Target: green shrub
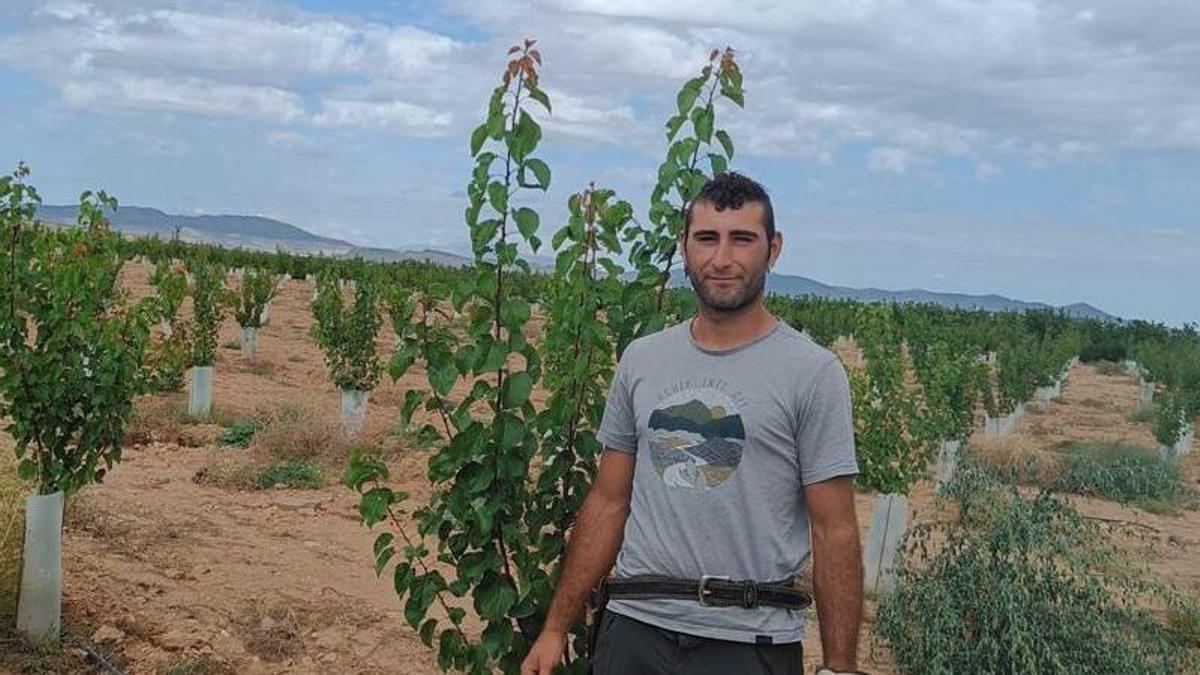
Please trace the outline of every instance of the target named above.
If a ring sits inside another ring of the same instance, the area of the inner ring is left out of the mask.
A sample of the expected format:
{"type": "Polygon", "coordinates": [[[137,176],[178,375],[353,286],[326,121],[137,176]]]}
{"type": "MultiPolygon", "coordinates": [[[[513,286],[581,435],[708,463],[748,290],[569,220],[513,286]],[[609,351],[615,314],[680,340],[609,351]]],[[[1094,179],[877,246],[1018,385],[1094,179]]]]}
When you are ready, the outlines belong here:
{"type": "Polygon", "coordinates": [[[279,484],[295,489],[316,489],[324,486],[324,470],[319,466],[306,460],[294,460],[272,464],[259,474],[256,481],[256,486],[260,489],[267,489],[279,484]]]}
{"type": "Polygon", "coordinates": [[[1191,673],[1198,664],[1196,653],[1179,643],[1178,631],[1164,624],[1153,608],[1186,606],[1173,591],[1151,582],[1124,562],[1097,526],[1045,491],[1033,497],[1023,497],[1014,486],[1003,487],[987,472],[965,460],[942,495],[959,502],[958,520],[920,524],[912,530],[901,565],[897,590],[880,605],[875,629],[890,645],[899,670],[906,673],[1191,673]]]}
{"type": "Polygon", "coordinates": [[[347,307],[343,301],[339,280],[331,271],[325,271],[318,278],[318,296],[311,306],[316,322],[313,329],[314,338],[325,354],[326,362],[335,385],[342,390],[370,391],[376,386],[382,374],[382,366],[377,355],[375,341],[382,322],[375,283],[368,279],[356,280],[354,303],[347,307]]]}
{"type": "Polygon", "coordinates": [[[147,353],[143,373],[149,393],[163,393],[181,391],[184,385],[190,347],[190,324],[178,321],[173,327],[170,336],[161,335],[153,337],[147,353]]]}
{"type": "Polygon", "coordinates": [[[194,326],[191,337],[191,352],[189,356],[189,366],[202,367],[215,364],[219,328],[230,299],[229,291],[224,286],[224,269],[220,264],[202,261],[189,261],[189,268],[192,272],[194,280],[193,291],[193,304],[194,326]]]}
{"type": "Polygon", "coordinates": [[[258,328],[262,326],[261,317],[262,313],[265,308],[277,294],[278,284],[274,276],[268,271],[257,269],[246,270],[243,276],[240,290],[236,297],[234,310],[234,314],[239,326],[243,328],[258,328]]]}
{"type": "Polygon", "coordinates": [[[239,419],[233,421],[226,429],[218,440],[220,445],[244,448],[249,447],[260,428],[259,422],[254,419],[239,419]]]}
{"type": "Polygon", "coordinates": [[[1161,459],[1155,451],[1126,443],[1074,442],[1061,447],[1064,458],[1064,470],[1048,487],[1053,490],[1103,498],[1122,503],[1141,505],[1153,503],[1175,503],[1191,494],[1182,479],[1179,468],[1175,463],[1161,459]]]}
{"type": "Polygon", "coordinates": [[[120,460],[125,428],[132,413],[132,399],[144,389],[143,362],[154,312],[152,298],[129,304],[118,286],[120,268],[119,237],[111,231],[104,213],[116,209],[116,200],[101,192],[80,195],[78,228],[46,229],[32,222],[38,200],[35,191],[23,182],[29,171],[22,165],[13,175],[0,178],[0,237],[5,251],[0,256],[0,410],[0,419],[9,418],[6,428],[15,441],[18,470],[23,479],[36,479],[40,495],[62,490],[69,496],[89,483],[98,482],[120,460]]]}

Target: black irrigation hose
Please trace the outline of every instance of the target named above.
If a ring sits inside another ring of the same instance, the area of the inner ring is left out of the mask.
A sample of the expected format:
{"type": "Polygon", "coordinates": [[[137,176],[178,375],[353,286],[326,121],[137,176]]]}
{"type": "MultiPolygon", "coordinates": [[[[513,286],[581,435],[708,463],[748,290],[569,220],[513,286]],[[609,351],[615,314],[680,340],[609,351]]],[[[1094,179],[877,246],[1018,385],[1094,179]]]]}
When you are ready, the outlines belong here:
{"type": "Polygon", "coordinates": [[[102,669],[111,675],[125,675],[122,671],[114,666],[103,656],[85,639],[81,637],[72,635],[66,636],[78,647],[82,649],[93,659],[100,665],[102,669]]]}

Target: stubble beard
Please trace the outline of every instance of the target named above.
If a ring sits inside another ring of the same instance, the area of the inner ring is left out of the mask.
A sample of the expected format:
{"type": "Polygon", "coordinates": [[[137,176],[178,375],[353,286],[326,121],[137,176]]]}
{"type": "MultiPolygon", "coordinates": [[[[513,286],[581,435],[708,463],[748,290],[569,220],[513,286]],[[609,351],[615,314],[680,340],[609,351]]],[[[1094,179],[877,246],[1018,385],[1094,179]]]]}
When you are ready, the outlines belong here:
{"type": "Polygon", "coordinates": [[[717,315],[730,315],[739,313],[759,300],[764,291],[767,272],[765,267],[752,276],[748,280],[740,289],[732,288],[722,292],[713,290],[706,286],[703,277],[693,272],[690,266],[685,265],[685,272],[700,301],[703,311],[717,315]]]}

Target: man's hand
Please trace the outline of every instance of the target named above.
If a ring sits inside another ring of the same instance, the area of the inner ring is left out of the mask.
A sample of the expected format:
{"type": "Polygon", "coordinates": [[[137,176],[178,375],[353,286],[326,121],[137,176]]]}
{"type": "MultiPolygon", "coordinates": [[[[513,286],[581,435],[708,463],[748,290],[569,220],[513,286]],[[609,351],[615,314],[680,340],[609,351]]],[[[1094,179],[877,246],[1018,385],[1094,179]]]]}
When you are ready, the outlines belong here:
{"type": "Polygon", "coordinates": [[[543,630],[531,648],[521,666],[521,675],[550,675],[555,667],[562,663],[566,639],[566,634],[543,630]]]}

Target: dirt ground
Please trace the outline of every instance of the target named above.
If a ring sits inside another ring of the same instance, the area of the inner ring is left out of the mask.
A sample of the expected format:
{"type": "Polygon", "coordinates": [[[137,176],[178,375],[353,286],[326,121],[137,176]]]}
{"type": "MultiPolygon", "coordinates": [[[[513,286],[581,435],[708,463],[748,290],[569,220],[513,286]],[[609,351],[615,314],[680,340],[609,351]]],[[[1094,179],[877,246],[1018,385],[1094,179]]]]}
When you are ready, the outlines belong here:
{"type": "MultiPolygon", "coordinates": [[[[242,451],[208,444],[192,447],[161,439],[127,448],[124,459],[103,485],[88,487],[69,515],[65,538],[65,623],[79,628],[133,673],[190,672],[286,673],[436,673],[435,657],[405,622],[389,578],[376,579],[370,562],[374,534],[358,524],[355,495],[338,483],[338,470],[330,470],[329,485],[319,490],[238,491],[194,482],[195,473],[242,451]]],[[[234,418],[286,404],[299,406],[322,424],[334,425],[339,397],[328,377],[321,353],[310,338],[312,284],[289,280],[274,304],[271,323],[259,332],[259,365],[246,366],[237,350],[221,347],[216,368],[214,404],[219,416],[234,418]]],[[[1030,413],[1015,436],[993,441],[973,440],[983,451],[1027,447],[1032,453],[1062,439],[1123,439],[1154,447],[1148,425],[1129,422],[1125,416],[1138,407],[1136,383],[1130,376],[1102,376],[1089,366],[1076,366],[1063,398],[1044,413],[1030,413]]],[[[1130,548],[1131,557],[1148,563],[1160,578],[1200,595],[1200,512],[1163,517],[1099,500],[1075,499],[1084,515],[1134,523],[1147,542],[1130,548]]],[[[428,452],[409,448],[393,426],[406,389],[421,386],[424,376],[418,369],[396,384],[386,378],[372,394],[364,438],[394,452],[394,482],[420,504],[430,491],[424,475],[428,452]]],[[[859,667],[873,673],[894,672],[885,649],[870,639],[874,602],[870,602],[859,667]]],[[[932,514],[932,486],[922,482],[911,497],[917,521],[932,514]]],[[[815,624],[805,640],[806,673],[819,661],[819,641],[815,624]]],[[[865,539],[875,500],[873,495],[857,496],[859,522],[865,539]]],[[[133,265],[126,280],[135,296],[146,292],[146,269],[133,265]]],[[[139,406],[183,405],[179,395],[139,401],[139,406]]],[[[229,318],[221,331],[221,342],[235,340],[239,330],[229,318]]],[[[1196,455],[1184,463],[1191,484],[1197,481],[1196,455]]],[[[385,325],[379,348],[389,350],[393,340],[385,325]]],[[[1117,537],[1128,527],[1113,524],[1117,537]]]]}

